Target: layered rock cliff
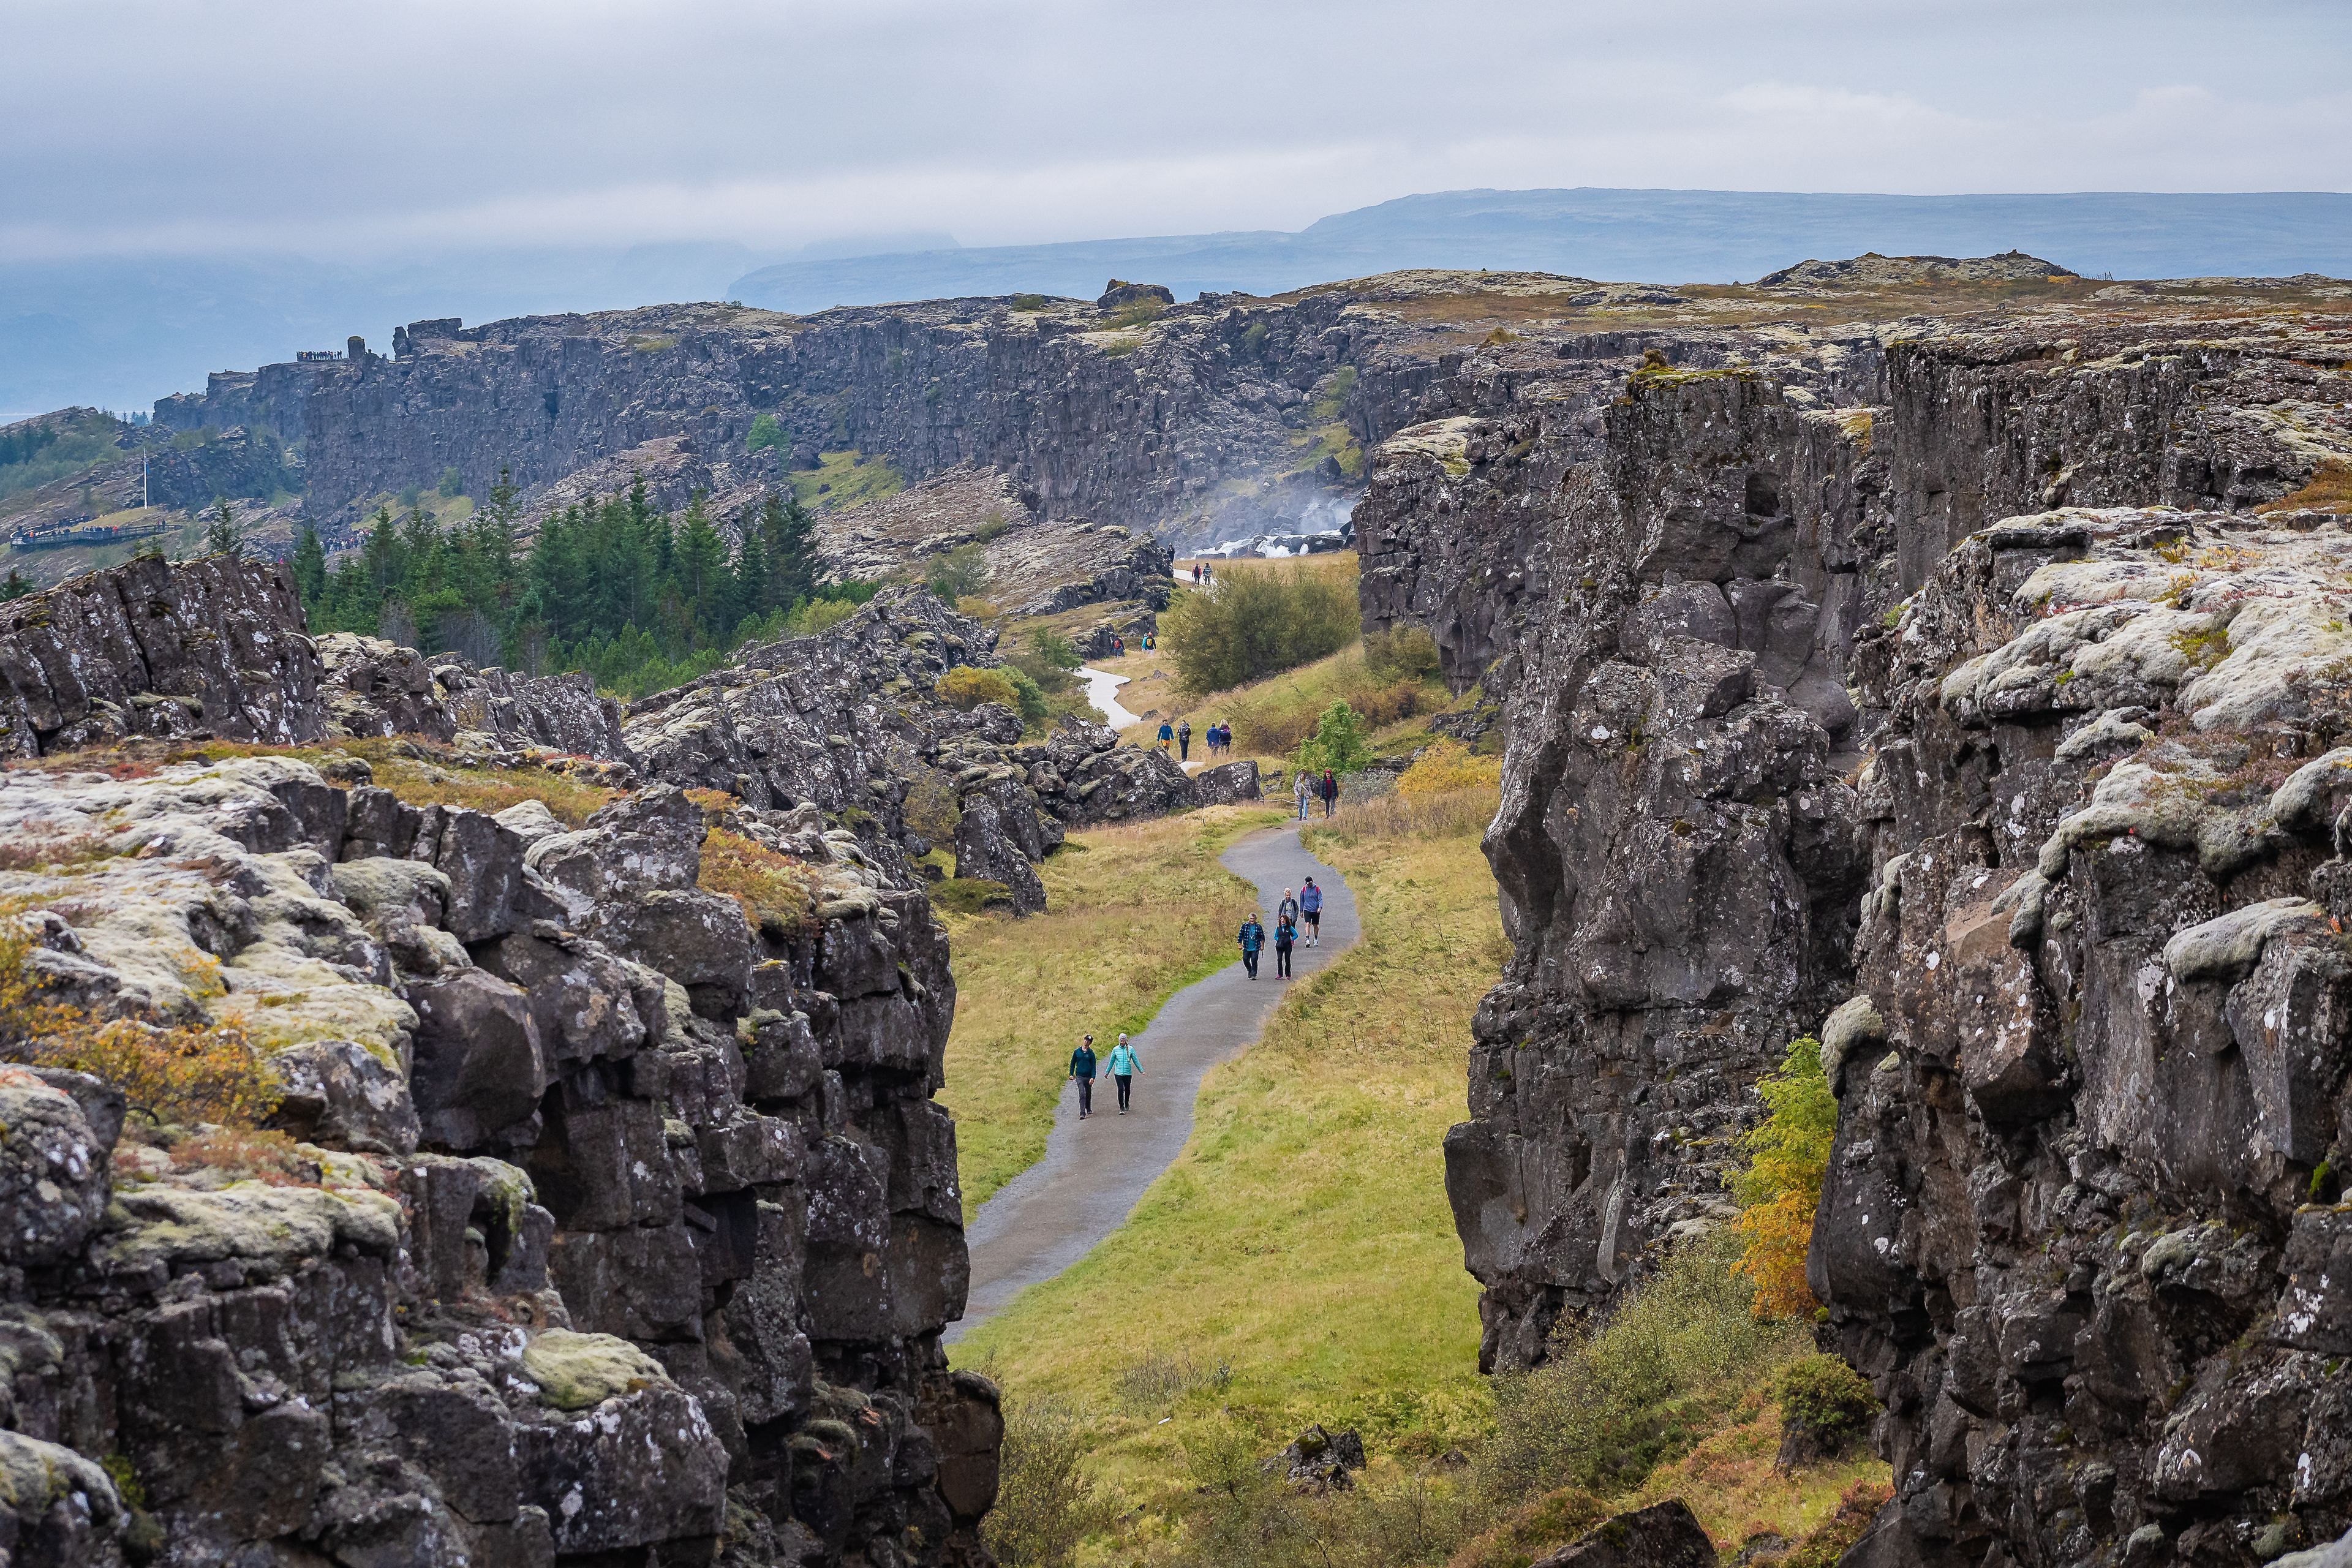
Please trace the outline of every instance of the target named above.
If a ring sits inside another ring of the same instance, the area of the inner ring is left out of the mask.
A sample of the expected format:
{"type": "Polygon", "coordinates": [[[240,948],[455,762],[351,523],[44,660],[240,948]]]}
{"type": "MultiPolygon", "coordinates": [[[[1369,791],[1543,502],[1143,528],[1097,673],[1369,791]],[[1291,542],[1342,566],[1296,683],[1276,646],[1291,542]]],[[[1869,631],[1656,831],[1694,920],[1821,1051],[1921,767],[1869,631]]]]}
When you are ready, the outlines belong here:
{"type": "Polygon", "coordinates": [[[934,712],[927,680],[954,655],[909,595],[769,658],[769,679],[817,731],[812,752],[785,751],[786,725],[746,723],[747,743],[776,752],[748,799],[654,784],[668,757],[582,686],[528,682],[355,639],[308,639],[275,569],[225,560],[176,568],[142,562],[18,605],[5,638],[26,760],[0,778],[0,885],[41,994],[173,1050],[164,1029],[229,1030],[263,1054],[289,1144],[154,1122],[152,1106],[54,1065],[55,1026],[0,1041],[26,1068],[0,1069],[0,1192],[15,1222],[0,1244],[1,1540],[19,1562],[213,1563],[262,1552],[331,1563],[950,1563],[982,1560],[973,1529],[993,1496],[998,1424],[991,1388],[947,1371],[937,1335],[961,1310],[965,1268],[951,1122],[933,1100],[954,999],[943,931],[866,784],[899,758],[856,714],[934,712]],[[497,814],[402,798],[341,740],[398,733],[422,760],[393,782],[466,778],[593,813],[562,822],[534,797],[497,814]],[[552,754],[564,739],[605,750],[605,764],[552,754]]]}
{"type": "Polygon", "coordinates": [[[2135,287],[2106,301],[1938,319],[1715,328],[1702,320],[1486,343],[1421,392],[1413,423],[1379,449],[1359,522],[1367,626],[1428,625],[1453,681],[1506,704],[1504,804],[1487,841],[1516,955],[1477,1018],[1467,1121],[1447,1138],[1448,1189],[1481,1299],[1488,1364],[1539,1361],[1555,1322],[1601,1308],[1674,1237],[1727,1216],[1722,1179],[1759,1109],[1750,1086],[1796,1034],[1827,1030],[1844,1099],[1812,1259],[1838,1340],[1890,1404],[1880,1436],[1901,1494],[1865,1551],[1874,1562],[2251,1562],[2343,1531],[2327,1322],[2345,1279],[2329,1218],[2346,1116],[2346,1037],[2325,978],[2350,956],[2331,920],[2330,763],[2285,784],[2335,744],[2334,522],[2316,535],[2240,525],[2352,450],[2352,331],[2337,289],[2317,318],[2135,287]],[[2000,522],[2066,506],[2175,506],[2188,511],[2000,522]]]}

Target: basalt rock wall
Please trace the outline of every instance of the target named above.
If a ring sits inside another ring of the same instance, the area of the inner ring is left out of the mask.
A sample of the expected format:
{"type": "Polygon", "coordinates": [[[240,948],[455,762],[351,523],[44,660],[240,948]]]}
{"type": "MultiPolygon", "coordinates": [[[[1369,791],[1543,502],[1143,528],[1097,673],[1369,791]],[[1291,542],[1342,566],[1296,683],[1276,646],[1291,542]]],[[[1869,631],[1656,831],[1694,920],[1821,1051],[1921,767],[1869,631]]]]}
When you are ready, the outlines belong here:
{"type": "Polygon", "coordinates": [[[2305,532],[2236,529],[2230,514],[2280,498],[2352,447],[2342,321],[2121,320],[2092,314],[2053,321],[1570,338],[1494,347],[1423,392],[1415,422],[1381,447],[1358,521],[1367,626],[1428,626],[1452,679],[1507,705],[1503,805],[1486,840],[1516,955],[1475,1020],[1468,1120],[1447,1138],[1448,1189],[1481,1300],[1488,1365],[1539,1361],[1555,1322],[1601,1307],[1664,1243],[1728,1217],[1721,1180],[1759,1108],[1751,1085],[1797,1033],[1825,1034],[1843,1100],[1838,1145],[1815,1234],[1814,1272],[1843,1345],[1890,1403],[1881,1436],[1902,1495],[1865,1549],[1882,1562],[2252,1562],[2344,1529],[2326,1321],[2342,1273],[2330,1215],[2348,1037],[2327,979],[2345,960],[2333,909],[2327,768],[2277,794],[2336,743],[2336,615],[2296,583],[2327,578],[2305,532]],[[2097,572],[2038,599],[2016,597],[2037,566],[2105,553],[2184,574],[2132,592],[2179,625],[2119,613],[2045,658],[2042,623],[2115,595],[2097,572]],[[2179,725],[2196,732],[2142,794],[2210,800],[2233,827],[2094,804],[2179,725]],[[2001,518],[2059,507],[2158,503],[2221,514],[2166,521],[2036,524],[1971,540],[2001,518]],[[2181,717],[2187,684],[2244,647],[2274,662],[2225,681],[2238,705],[2181,717]],[[1978,653],[2005,661],[1972,707],[1954,710],[1955,668],[1978,653]],[[2095,655],[2130,619],[2148,641],[2095,655]],[[2210,606],[2185,574],[2213,574],[2210,606]]]}
{"type": "MultiPolygon", "coordinates": [[[[879,455],[914,479],[971,463],[1014,473],[1046,517],[1084,515],[1157,529],[1260,501],[1256,480],[1300,506],[1327,481],[1298,460],[1294,437],[1310,392],[1330,371],[1369,354],[1378,324],[1345,319],[1346,294],[1285,304],[1209,299],[1134,322],[1070,300],[1022,310],[999,299],[838,310],[802,319],[723,306],[676,306],[598,315],[531,318],[405,335],[397,353],[217,380],[205,395],[170,400],[169,422],[191,427],[300,415],[294,430],[306,443],[309,514],[326,521],[368,498],[434,479],[454,466],[478,491],[506,467],[523,487],[547,485],[650,441],[674,440],[756,480],[847,447],[879,455]],[[751,424],[763,414],[777,421],[781,443],[748,453],[751,424]],[[1241,476],[1254,481],[1249,497],[1219,487],[1241,476]]],[[[1372,395],[1391,375],[1349,405],[1363,431],[1385,435],[1394,395],[1372,395]]]]}
{"type": "Polygon", "coordinates": [[[961,1310],[965,1270],[951,1121],[933,1100],[954,1000],[945,942],[923,895],[815,811],[723,813],[717,825],[799,870],[805,912],[745,909],[698,886],[707,817],[667,784],[621,798],[569,831],[535,804],[498,816],[401,803],[347,763],[332,784],[308,764],[273,757],[172,764],[144,775],[17,768],[0,787],[0,826],[11,846],[70,845],[60,861],[20,854],[4,877],[51,994],[131,1022],[242,1027],[286,1091],[275,1120],[302,1142],[277,1149],[142,1121],[118,1089],[70,1072],[0,1068],[0,1186],[14,1218],[1,1247],[0,1536],[19,1563],[779,1563],[983,1562],[974,1528],[993,1497],[998,1420],[988,1384],[947,1372],[937,1334],[961,1310]]]}

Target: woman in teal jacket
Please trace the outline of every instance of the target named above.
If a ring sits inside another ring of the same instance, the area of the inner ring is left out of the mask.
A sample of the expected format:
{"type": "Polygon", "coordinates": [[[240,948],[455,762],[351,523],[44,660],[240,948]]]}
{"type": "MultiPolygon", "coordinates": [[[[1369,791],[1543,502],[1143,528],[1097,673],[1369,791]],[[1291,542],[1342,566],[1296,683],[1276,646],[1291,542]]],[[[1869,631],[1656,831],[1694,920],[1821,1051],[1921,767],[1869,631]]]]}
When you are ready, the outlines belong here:
{"type": "Polygon", "coordinates": [[[1126,1034],[1121,1033],[1108,1059],[1107,1065],[1116,1085],[1119,1114],[1126,1115],[1129,1110],[1132,1077],[1140,1072],[1139,1060],[1126,1034]]]}

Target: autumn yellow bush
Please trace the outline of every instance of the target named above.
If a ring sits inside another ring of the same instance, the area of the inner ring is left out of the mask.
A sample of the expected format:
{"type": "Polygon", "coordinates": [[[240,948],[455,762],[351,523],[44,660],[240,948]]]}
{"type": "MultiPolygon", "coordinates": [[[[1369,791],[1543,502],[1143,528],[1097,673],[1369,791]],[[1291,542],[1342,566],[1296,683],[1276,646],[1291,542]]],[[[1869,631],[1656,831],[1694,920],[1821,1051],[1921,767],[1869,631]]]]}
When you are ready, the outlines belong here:
{"type": "Polygon", "coordinates": [[[243,1028],[233,1023],[164,1027],[131,1019],[102,1019],[87,1010],[46,997],[38,973],[28,964],[33,941],[20,930],[0,931],[0,1061],[86,1071],[121,1089],[131,1110],[160,1122],[210,1122],[231,1128],[252,1129],[274,1110],[282,1096],[274,1078],[243,1028]]]}
{"type": "Polygon", "coordinates": [[[1475,788],[1494,789],[1499,786],[1500,758],[1475,756],[1459,742],[1447,738],[1433,742],[1397,780],[1397,792],[1408,796],[1429,796],[1475,788]]]}
{"type": "Polygon", "coordinates": [[[804,927],[812,909],[810,869],[802,862],[749,838],[715,828],[705,836],[698,885],[702,890],[734,898],[743,910],[746,919],[756,928],[782,938],[804,927]]]}
{"type": "Polygon", "coordinates": [[[1806,1256],[1835,1127],[1837,1107],[1822,1066],[1819,1040],[1803,1037],[1790,1043],[1780,1068],[1759,1080],[1758,1087],[1769,1110],[1765,1121],[1742,1137],[1750,1163],[1733,1178],[1733,1193],[1741,1211],[1736,1228],[1746,1241],[1738,1268],[1756,1285],[1754,1310],[1759,1317],[1811,1317],[1819,1305],[1806,1281],[1806,1256]]]}
{"type": "Polygon", "coordinates": [[[1010,675],[1001,669],[960,666],[944,673],[938,680],[935,691],[941,700],[961,710],[970,711],[984,702],[994,701],[1018,712],[1020,709],[1019,692],[1010,675]]]}

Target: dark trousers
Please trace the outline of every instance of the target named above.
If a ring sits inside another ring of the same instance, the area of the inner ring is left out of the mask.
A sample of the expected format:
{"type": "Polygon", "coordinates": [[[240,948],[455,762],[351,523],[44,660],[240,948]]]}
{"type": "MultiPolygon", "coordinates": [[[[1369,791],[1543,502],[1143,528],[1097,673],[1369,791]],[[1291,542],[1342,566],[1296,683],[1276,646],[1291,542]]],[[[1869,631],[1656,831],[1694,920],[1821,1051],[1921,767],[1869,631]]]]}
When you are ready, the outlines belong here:
{"type": "Polygon", "coordinates": [[[1118,1074],[1113,1076],[1117,1090],[1118,1107],[1121,1111],[1129,1110],[1132,1075],[1118,1074]]]}
{"type": "Polygon", "coordinates": [[[1277,963],[1277,977],[1291,976],[1292,944],[1277,943],[1276,949],[1277,963]]]}
{"type": "Polygon", "coordinates": [[[1259,958],[1258,950],[1244,949],[1243,958],[1249,978],[1257,978],[1259,958]]]}
{"type": "Polygon", "coordinates": [[[1077,1085],[1080,1115],[1091,1114],[1091,1098],[1094,1081],[1091,1078],[1080,1078],[1076,1080],[1077,1085]]]}
{"type": "Polygon", "coordinates": [[[1180,737],[1180,762],[1189,760],[1189,752],[1190,737],[1187,735],[1180,737]]]}

